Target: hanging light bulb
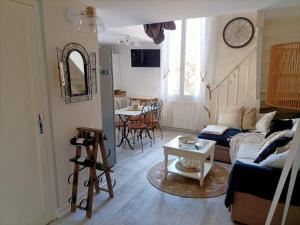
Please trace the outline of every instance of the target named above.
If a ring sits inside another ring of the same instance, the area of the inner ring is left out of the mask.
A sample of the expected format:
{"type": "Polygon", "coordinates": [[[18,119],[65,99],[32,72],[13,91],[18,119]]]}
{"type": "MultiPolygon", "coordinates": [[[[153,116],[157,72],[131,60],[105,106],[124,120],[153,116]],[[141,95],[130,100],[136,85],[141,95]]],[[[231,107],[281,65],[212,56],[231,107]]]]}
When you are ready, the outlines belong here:
{"type": "Polygon", "coordinates": [[[82,32],[94,33],[106,31],[105,30],[104,24],[101,18],[96,15],[95,8],[91,6],[87,6],[83,12],[77,13],[69,12],[69,18],[71,19],[69,20],[78,25],[78,30],[82,32]]]}
{"type": "Polygon", "coordinates": [[[90,32],[95,33],[97,32],[97,24],[96,20],[97,18],[95,15],[95,11],[93,7],[89,6],[87,8],[86,6],[86,11],[87,21],[90,32]]]}

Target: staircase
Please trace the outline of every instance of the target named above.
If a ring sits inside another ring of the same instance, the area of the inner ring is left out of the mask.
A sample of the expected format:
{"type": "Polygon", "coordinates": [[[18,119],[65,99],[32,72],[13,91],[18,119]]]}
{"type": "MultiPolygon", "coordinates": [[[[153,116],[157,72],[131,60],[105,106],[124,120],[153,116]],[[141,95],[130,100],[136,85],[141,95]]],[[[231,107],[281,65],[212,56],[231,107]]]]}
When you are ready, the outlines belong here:
{"type": "Polygon", "coordinates": [[[256,74],[256,46],[251,51],[234,66],[229,72],[224,75],[224,77],[211,87],[211,98],[209,102],[209,106],[211,113],[211,122],[215,123],[217,120],[220,107],[241,106],[256,107],[256,81],[257,83],[256,74]]]}

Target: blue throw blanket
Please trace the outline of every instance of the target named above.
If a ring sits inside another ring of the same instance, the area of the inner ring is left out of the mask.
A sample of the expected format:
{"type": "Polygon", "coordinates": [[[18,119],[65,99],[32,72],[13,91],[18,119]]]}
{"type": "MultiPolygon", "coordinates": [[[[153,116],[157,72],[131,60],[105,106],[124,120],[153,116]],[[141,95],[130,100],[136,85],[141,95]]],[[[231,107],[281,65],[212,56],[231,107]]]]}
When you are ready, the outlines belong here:
{"type": "MultiPolygon", "coordinates": [[[[273,199],[276,189],[281,173],[282,169],[276,169],[246,164],[239,161],[237,161],[234,165],[229,178],[225,201],[225,206],[228,207],[234,202],[234,191],[246,193],[269,200],[273,199]]],[[[291,204],[296,206],[300,206],[300,172],[298,172],[291,200],[291,204]]],[[[280,198],[280,202],[285,202],[289,181],[289,176],[284,187],[282,194],[280,198]]]]}
{"type": "Polygon", "coordinates": [[[200,132],[198,136],[198,138],[209,140],[213,140],[217,142],[217,144],[224,146],[229,147],[229,143],[231,138],[236,135],[245,131],[243,131],[236,129],[230,128],[226,130],[222,135],[218,135],[203,133],[200,132]]]}

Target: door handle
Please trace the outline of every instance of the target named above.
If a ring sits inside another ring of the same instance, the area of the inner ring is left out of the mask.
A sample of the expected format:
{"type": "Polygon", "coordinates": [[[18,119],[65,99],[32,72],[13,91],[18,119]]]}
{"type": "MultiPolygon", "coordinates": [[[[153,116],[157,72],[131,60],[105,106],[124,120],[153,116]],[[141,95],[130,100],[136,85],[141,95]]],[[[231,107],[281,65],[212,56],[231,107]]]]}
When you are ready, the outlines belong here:
{"type": "Polygon", "coordinates": [[[39,133],[42,134],[44,133],[43,122],[43,114],[38,114],[38,119],[39,133]]]}

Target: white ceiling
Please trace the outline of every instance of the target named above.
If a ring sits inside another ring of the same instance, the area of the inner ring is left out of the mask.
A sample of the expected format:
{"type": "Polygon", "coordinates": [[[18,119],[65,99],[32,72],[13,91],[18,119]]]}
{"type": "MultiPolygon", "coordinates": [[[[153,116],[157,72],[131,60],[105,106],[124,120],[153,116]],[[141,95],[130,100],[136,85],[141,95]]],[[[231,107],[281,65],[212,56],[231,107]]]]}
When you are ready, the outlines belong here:
{"type": "Polygon", "coordinates": [[[136,26],[131,26],[115,28],[107,28],[103,33],[99,33],[98,36],[98,40],[100,44],[117,44],[120,39],[124,40],[128,34],[129,36],[131,41],[136,42],[142,43],[145,42],[152,42],[152,41],[145,33],[142,25],[138,25],[136,26]]]}
{"type": "MultiPolygon", "coordinates": [[[[120,28],[120,27],[151,23],[168,21],[180,19],[197,17],[221,15],[247,12],[254,11],[276,5],[284,6],[286,4],[295,3],[299,3],[299,0],[77,0],[93,6],[97,8],[97,13],[103,20],[107,31],[99,35],[99,39],[100,43],[109,44],[117,43],[120,38],[124,38],[129,32],[132,39],[140,42],[149,41],[140,35],[140,31],[136,34],[131,30],[120,28]]],[[[141,31],[141,26],[136,29],[141,31]]]]}
{"type": "Polygon", "coordinates": [[[229,14],[253,11],[267,7],[279,1],[280,0],[79,0],[85,3],[96,7],[107,28],[151,23],[167,21],[179,19],[198,17],[229,14]]]}

